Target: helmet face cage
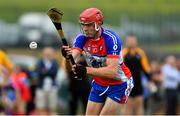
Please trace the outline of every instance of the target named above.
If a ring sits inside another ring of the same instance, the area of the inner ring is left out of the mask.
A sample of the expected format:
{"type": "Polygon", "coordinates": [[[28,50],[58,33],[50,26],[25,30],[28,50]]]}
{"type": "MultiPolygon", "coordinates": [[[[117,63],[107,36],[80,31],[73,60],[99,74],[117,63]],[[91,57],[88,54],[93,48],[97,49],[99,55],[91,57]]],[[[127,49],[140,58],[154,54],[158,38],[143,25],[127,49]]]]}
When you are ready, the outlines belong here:
{"type": "Polygon", "coordinates": [[[88,26],[89,24],[89,26],[94,24],[95,26],[94,25],[94,30],[97,31],[96,28],[96,23],[92,22],[86,23],[82,22],[78,23],[80,24],[80,29],[81,33],[82,33],[87,37],[93,38],[94,37],[96,33],[92,35],[86,35],[86,34],[83,29],[83,26],[88,26]]]}

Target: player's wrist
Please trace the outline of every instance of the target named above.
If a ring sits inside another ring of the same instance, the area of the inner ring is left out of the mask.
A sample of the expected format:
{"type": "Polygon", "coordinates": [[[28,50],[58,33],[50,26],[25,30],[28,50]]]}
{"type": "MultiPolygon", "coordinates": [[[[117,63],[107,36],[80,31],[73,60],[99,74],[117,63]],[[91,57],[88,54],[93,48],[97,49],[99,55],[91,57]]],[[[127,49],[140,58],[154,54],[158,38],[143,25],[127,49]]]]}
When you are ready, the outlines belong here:
{"type": "Polygon", "coordinates": [[[86,78],[87,72],[87,71],[86,67],[80,64],[76,64],[72,66],[72,71],[74,72],[75,76],[76,76],[83,79],[84,78],[86,78]]]}
{"type": "Polygon", "coordinates": [[[85,66],[87,75],[90,74],[90,67],[86,67],[85,66]]]}

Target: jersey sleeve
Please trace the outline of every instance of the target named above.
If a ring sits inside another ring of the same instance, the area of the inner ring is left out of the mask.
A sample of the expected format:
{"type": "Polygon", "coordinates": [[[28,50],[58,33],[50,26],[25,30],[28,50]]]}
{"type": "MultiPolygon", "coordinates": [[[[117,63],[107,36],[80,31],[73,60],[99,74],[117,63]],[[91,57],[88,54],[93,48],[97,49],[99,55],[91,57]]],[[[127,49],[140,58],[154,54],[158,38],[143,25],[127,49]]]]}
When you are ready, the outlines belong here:
{"type": "Polygon", "coordinates": [[[125,57],[128,52],[127,48],[123,48],[121,51],[123,60],[125,59],[125,57]]]}
{"type": "Polygon", "coordinates": [[[148,62],[148,59],[146,55],[142,49],[139,49],[139,50],[141,57],[141,64],[144,71],[144,72],[149,73],[150,71],[150,66],[148,62]]]}
{"type": "Polygon", "coordinates": [[[87,41],[87,38],[86,37],[82,35],[78,35],[75,39],[74,43],[73,44],[73,49],[75,49],[81,52],[82,54],[83,48],[84,46],[87,41]]]}
{"type": "Polygon", "coordinates": [[[105,44],[106,43],[107,57],[117,57],[118,58],[121,53],[121,45],[120,38],[118,37],[119,36],[114,33],[107,31],[108,32],[103,32],[107,35],[106,38],[105,44]]]}
{"type": "Polygon", "coordinates": [[[5,67],[9,70],[8,71],[12,70],[13,65],[12,64],[7,55],[5,53],[4,56],[3,61],[5,62],[3,62],[5,67]]]}
{"type": "Polygon", "coordinates": [[[151,78],[150,67],[147,56],[146,56],[145,52],[141,49],[139,47],[138,51],[139,49],[139,53],[141,56],[141,63],[142,69],[148,80],[152,79],[151,78]]]}

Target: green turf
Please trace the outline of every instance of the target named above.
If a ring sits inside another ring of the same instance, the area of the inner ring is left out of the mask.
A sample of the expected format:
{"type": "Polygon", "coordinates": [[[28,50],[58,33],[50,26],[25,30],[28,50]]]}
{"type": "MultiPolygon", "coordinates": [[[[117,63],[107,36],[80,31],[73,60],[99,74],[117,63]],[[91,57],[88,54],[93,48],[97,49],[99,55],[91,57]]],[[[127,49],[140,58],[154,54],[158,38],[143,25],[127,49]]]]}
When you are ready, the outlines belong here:
{"type": "Polygon", "coordinates": [[[73,22],[77,21],[78,16],[80,12],[84,9],[88,7],[97,7],[103,11],[105,17],[105,21],[110,24],[117,24],[119,21],[120,17],[126,15],[141,19],[142,18],[147,16],[150,17],[150,16],[154,17],[158,15],[162,15],[179,14],[180,10],[179,3],[180,5],[180,0],[1,0],[0,3],[0,18],[5,20],[9,22],[16,22],[21,14],[28,12],[35,12],[39,11],[44,13],[52,6],[60,8],[65,12],[64,20],[73,22]]]}
{"type": "Polygon", "coordinates": [[[166,44],[162,45],[163,44],[157,45],[143,46],[140,47],[142,48],[148,53],[150,54],[148,55],[152,58],[155,56],[150,56],[150,55],[154,55],[160,57],[161,57],[166,54],[166,55],[169,54],[174,54],[178,56],[180,56],[180,44],[176,43],[178,44],[168,44],[164,45],[166,44]]]}
{"type": "Polygon", "coordinates": [[[175,44],[171,45],[164,45],[158,46],[154,46],[154,49],[158,51],[159,52],[173,53],[180,53],[180,44],[175,44]]]}

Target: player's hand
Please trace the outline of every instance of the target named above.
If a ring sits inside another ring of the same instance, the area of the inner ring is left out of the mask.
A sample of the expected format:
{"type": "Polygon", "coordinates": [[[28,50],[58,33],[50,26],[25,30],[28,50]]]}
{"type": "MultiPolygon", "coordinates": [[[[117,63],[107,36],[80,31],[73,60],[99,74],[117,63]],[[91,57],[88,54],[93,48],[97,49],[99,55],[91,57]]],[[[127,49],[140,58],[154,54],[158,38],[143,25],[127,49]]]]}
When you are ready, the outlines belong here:
{"type": "Polygon", "coordinates": [[[68,46],[62,46],[61,52],[63,57],[67,59],[70,59],[70,55],[72,55],[72,51],[70,47],[68,46]]]}
{"type": "Polygon", "coordinates": [[[79,77],[77,78],[85,78],[87,73],[87,71],[86,67],[80,64],[77,64],[72,66],[72,71],[75,72],[73,73],[79,77]]]}

